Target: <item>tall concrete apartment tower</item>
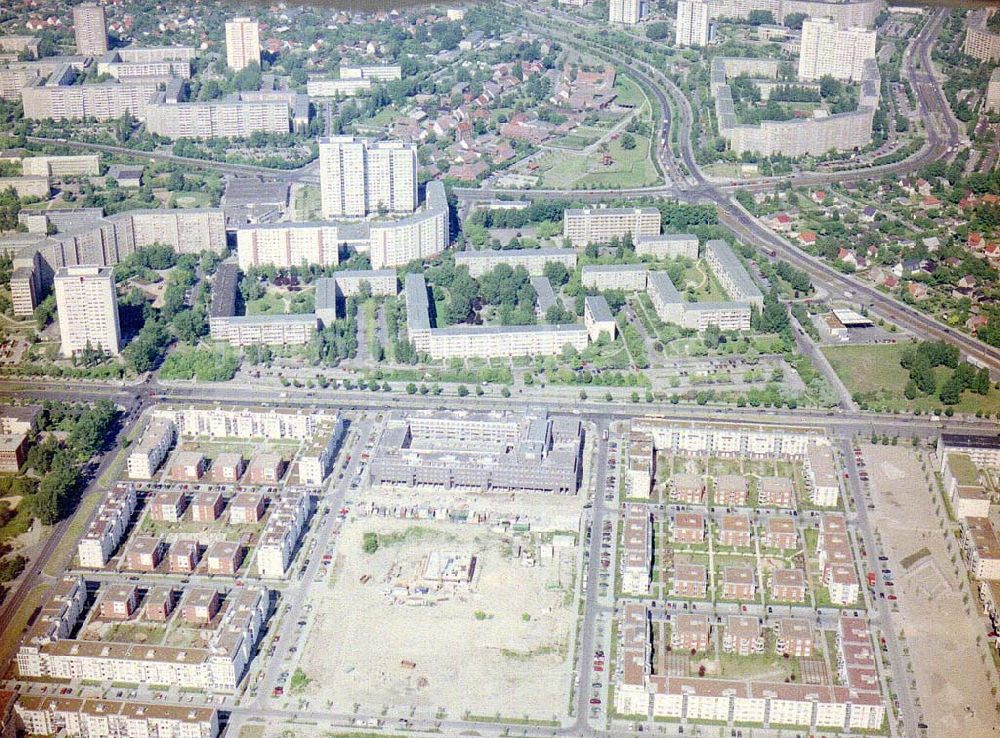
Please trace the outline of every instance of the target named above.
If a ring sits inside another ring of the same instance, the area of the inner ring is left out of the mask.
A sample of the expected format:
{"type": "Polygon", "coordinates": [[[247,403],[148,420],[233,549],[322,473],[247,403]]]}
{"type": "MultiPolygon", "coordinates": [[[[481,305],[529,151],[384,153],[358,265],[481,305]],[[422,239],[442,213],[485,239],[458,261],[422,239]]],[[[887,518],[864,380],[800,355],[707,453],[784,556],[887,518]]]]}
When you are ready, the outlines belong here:
{"type": "Polygon", "coordinates": [[[876,31],[859,28],[842,28],[829,18],[808,19],[803,23],[798,74],[800,80],[815,80],[828,75],[840,80],[858,81],[863,77],[864,61],[875,58],[876,31]]]}
{"type": "Polygon", "coordinates": [[[90,3],[74,6],[73,13],[74,34],[78,54],[89,56],[100,56],[108,52],[108,43],[105,11],[103,7],[90,3]]]}
{"type": "Polygon", "coordinates": [[[247,17],[238,17],[226,22],[226,45],[227,65],[232,69],[238,71],[255,62],[259,65],[261,58],[260,52],[259,23],[247,17]]]}
{"type": "Polygon", "coordinates": [[[120,329],[117,302],[117,297],[112,268],[96,266],[75,266],[60,268],[55,275],[54,283],[61,342],[61,353],[65,356],[70,356],[83,350],[88,346],[93,349],[101,349],[115,356],[120,353],[120,329]]]}
{"type": "Polygon", "coordinates": [[[338,136],[320,140],[321,207],[323,218],[348,217],[362,217],[373,212],[384,211],[402,213],[412,213],[417,207],[417,170],[416,149],[412,144],[401,142],[372,142],[350,136],[338,136]]]}
{"type": "Polygon", "coordinates": [[[677,7],[677,18],[675,42],[678,47],[696,46],[703,47],[708,46],[710,30],[710,11],[709,4],[703,0],[678,0],[677,7]]]}
{"type": "Polygon", "coordinates": [[[609,21],[613,24],[637,24],[641,16],[641,11],[640,0],[610,0],[609,5],[609,21]]]}

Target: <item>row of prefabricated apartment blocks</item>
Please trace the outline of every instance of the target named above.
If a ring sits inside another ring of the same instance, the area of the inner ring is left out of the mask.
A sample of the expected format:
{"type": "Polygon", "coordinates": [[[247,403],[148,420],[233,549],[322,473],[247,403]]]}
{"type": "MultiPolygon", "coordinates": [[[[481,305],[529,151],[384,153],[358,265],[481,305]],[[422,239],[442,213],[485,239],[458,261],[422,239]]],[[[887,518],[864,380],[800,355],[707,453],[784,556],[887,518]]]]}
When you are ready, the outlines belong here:
{"type": "MultiPolygon", "coordinates": [[[[801,461],[811,502],[818,507],[836,507],[839,501],[840,483],[830,442],[821,434],[805,429],[769,430],[737,426],[711,426],[687,427],[657,419],[647,419],[632,422],[628,438],[627,496],[642,499],[650,498],[656,476],[656,453],[663,452],[683,455],[746,458],[783,458],[801,461]]],[[[758,505],[785,508],[794,508],[794,487],[790,479],[778,477],[764,477],[760,483],[758,505]]],[[[739,507],[747,505],[748,487],[746,479],[737,475],[722,475],[715,479],[714,504],[739,507]]],[[[689,504],[705,503],[706,485],[704,478],[688,474],[677,474],[671,478],[671,497],[689,504]]]]}
{"type": "MultiPolygon", "coordinates": [[[[17,653],[16,662],[20,677],[89,680],[165,685],[232,692],[236,689],[252,657],[272,605],[270,592],[265,588],[253,585],[232,591],[224,597],[215,590],[199,588],[190,590],[180,603],[180,616],[186,621],[201,625],[219,617],[205,645],[184,647],[151,645],[123,642],[86,640],[70,637],[84,612],[87,600],[87,584],[81,576],[67,576],[62,579],[28,631],[17,653]]],[[[135,608],[138,595],[136,588],[110,586],[109,591],[99,596],[100,615],[110,620],[125,620],[130,605],[135,608]]],[[[175,592],[160,587],[147,593],[143,611],[146,619],[161,622],[169,617],[175,605],[175,592]]]]}
{"type": "MultiPolygon", "coordinates": [[[[816,554],[823,584],[828,589],[831,602],[839,606],[850,606],[857,603],[860,587],[844,516],[839,513],[825,513],[821,518],[816,554]]],[[[653,527],[649,507],[642,504],[627,504],[624,513],[622,568],[622,592],[634,595],[649,595],[653,571],[653,527]]],[[[759,583],[753,566],[723,566],[721,584],[715,594],[722,599],[752,602],[757,596],[759,583]]],[[[708,596],[708,570],[705,565],[676,563],[673,568],[671,594],[678,597],[703,598],[708,596]]],[[[774,602],[805,603],[807,574],[801,569],[782,569],[771,572],[770,593],[774,602]]],[[[671,530],[671,539],[682,544],[703,544],[706,534],[705,514],[698,512],[679,512],[674,515],[671,530]]],[[[792,517],[769,517],[762,544],[787,551],[798,546],[798,535],[792,517]]],[[[742,514],[724,515],[720,529],[720,539],[723,545],[750,546],[752,526],[749,516],[742,514]]]]}
{"type": "MultiPolygon", "coordinates": [[[[941,463],[939,472],[954,514],[960,522],[965,556],[970,572],[979,582],[980,597],[985,612],[992,620],[994,633],[1000,628],[1000,539],[990,516],[991,492],[988,485],[1000,475],[1000,437],[945,433],[940,436],[937,448],[941,463]]],[[[996,646],[1000,650],[1000,637],[995,637],[996,646]]]]}
{"type": "MultiPolygon", "coordinates": [[[[831,446],[822,433],[798,428],[779,430],[737,425],[696,426],[680,424],[653,418],[633,421],[628,438],[627,497],[649,499],[656,476],[656,456],[659,451],[689,456],[743,458],[777,458],[801,460],[813,503],[834,508],[839,502],[840,483],[831,446]]],[[[823,517],[817,552],[823,579],[835,604],[848,605],[856,602],[860,590],[843,516],[829,513],[823,517]]],[[[626,506],[623,539],[622,580],[624,592],[647,594],[651,585],[653,554],[653,524],[648,506],[638,504],[626,506]]],[[[739,509],[748,503],[749,487],[746,478],[738,475],[723,475],[716,478],[714,505],[738,508],[721,519],[720,538],[723,545],[751,545],[752,527],[748,513],[739,509]]],[[[676,565],[672,593],[687,597],[704,597],[707,593],[707,571],[703,565],[676,565]]],[[[671,537],[679,543],[701,544],[705,540],[706,524],[704,512],[678,512],[672,517],[671,537]]],[[[793,480],[770,476],[761,480],[757,505],[795,508],[793,480]]],[[[772,596],[781,601],[801,602],[805,600],[805,571],[785,569],[771,576],[772,596]]],[[[749,567],[726,567],[722,595],[725,599],[752,599],[756,593],[755,574],[749,567]]],[[[683,473],[670,478],[670,496],[686,504],[704,505],[707,485],[703,477],[683,473]]],[[[798,539],[793,519],[776,515],[766,522],[765,545],[786,550],[797,547],[798,539]]]]}
{"type": "MultiPolygon", "coordinates": [[[[142,535],[133,538],[117,568],[122,571],[157,572],[166,561],[166,571],[172,574],[192,574],[203,561],[202,571],[210,575],[236,576],[247,556],[248,548],[243,541],[215,540],[204,549],[196,538],[179,538],[169,545],[159,536],[142,535]]],[[[282,578],[293,560],[310,511],[310,496],[302,491],[292,491],[270,501],[267,520],[256,547],[257,576],[264,578],[282,578]]],[[[106,565],[121,543],[136,507],[136,494],[132,485],[122,484],[110,492],[97,511],[96,516],[78,545],[79,565],[84,568],[100,569],[106,565]]],[[[264,516],[265,500],[259,493],[239,493],[229,503],[229,525],[257,523],[264,516]]],[[[166,491],[156,494],[150,503],[149,518],[156,521],[176,522],[184,508],[185,500],[182,493],[166,491]]],[[[218,491],[196,493],[190,505],[192,520],[209,523],[219,520],[224,499],[218,491]]]]}
{"type": "MultiPolygon", "coordinates": [[[[319,486],[329,472],[345,426],[338,413],[304,410],[164,406],[154,410],[143,438],[127,459],[130,475],[140,477],[142,472],[155,472],[177,436],[209,439],[296,440],[306,444],[298,458],[300,482],[306,486],[319,486]]],[[[257,549],[258,574],[263,577],[282,577],[290,563],[308,515],[310,501],[306,492],[289,490],[272,502],[268,519],[257,549]]],[[[119,546],[136,507],[136,492],[131,484],[119,484],[106,496],[78,546],[80,567],[103,569],[119,546]]],[[[150,572],[159,566],[165,550],[159,538],[137,538],[126,555],[125,568],[150,572]]],[[[207,552],[209,573],[231,574],[239,568],[245,553],[239,544],[218,541],[207,552]]],[[[265,502],[259,494],[247,492],[234,495],[229,502],[229,522],[233,524],[258,523],[265,502]]],[[[213,522],[222,514],[223,496],[217,491],[196,492],[191,501],[191,514],[194,521],[213,522]]],[[[186,498],[181,492],[165,492],[155,496],[151,504],[151,518],[174,523],[182,514],[186,498]]],[[[171,551],[170,570],[191,570],[197,562],[198,548],[192,541],[177,541],[171,551]]],[[[281,458],[277,456],[261,468],[272,470],[259,480],[272,485],[280,479],[281,458]]],[[[216,459],[216,470],[232,470],[227,481],[237,481],[240,463],[235,457],[229,461],[216,459]]],[[[182,458],[181,467],[187,469],[190,463],[182,458]]],[[[199,454],[195,465],[201,466],[199,454]]]]}
{"type": "MultiPolygon", "coordinates": [[[[622,671],[615,693],[615,708],[619,713],[631,716],[713,721],[842,729],[879,730],[885,720],[885,706],[880,692],[875,652],[866,619],[844,615],[839,619],[836,637],[838,673],[844,685],[838,686],[679,677],[653,673],[651,618],[645,604],[631,602],[624,605],[622,619],[622,671]]],[[[764,651],[763,627],[757,617],[733,615],[727,618],[721,643],[724,652],[747,656],[764,651]]],[[[671,646],[679,651],[706,652],[711,642],[712,620],[706,615],[683,613],[671,617],[671,646]]],[[[803,618],[783,618],[776,623],[775,648],[778,654],[801,658],[812,657],[817,637],[810,621],[803,618]]]]}
{"type": "MultiPolygon", "coordinates": [[[[422,274],[408,274],[403,284],[407,316],[407,336],[417,350],[436,359],[560,354],[567,345],[581,351],[603,331],[614,337],[615,323],[603,296],[590,296],[585,307],[584,325],[475,326],[463,325],[433,328],[431,324],[426,282],[422,274]]],[[[732,302],[688,302],[675,288],[667,272],[652,270],[648,264],[588,265],[580,270],[583,287],[598,291],[615,289],[630,292],[647,292],[659,317],[665,322],[677,324],[689,329],[704,330],[712,324],[724,330],[748,330],[753,306],[760,307],[764,299],[747,271],[725,240],[707,241],[704,256],[732,302]]],[[[601,208],[564,211],[564,235],[574,243],[604,242],[630,234],[636,237],[637,252],[669,257],[698,255],[697,238],[684,235],[660,234],[660,212],[654,208],[601,208]],[[587,227],[573,225],[580,219],[587,227]]],[[[469,266],[471,276],[480,275],[501,263],[524,267],[530,275],[540,280],[546,263],[576,264],[577,254],[573,249],[546,249],[538,250],[458,252],[455,264],[469,266]]],[[[552,292],[543,285],[540,294],[552,292]]]]}
{"type": "Polygon", "coordinates": [[[213,708],[143,702],[57,696],[20,694],[13,692],[0,692],[0,729],[9,728],[10,732],[2,731],[3,736],[12,738],[16,734],[83,736],[90,738],[215,738],[219,731],[218,712],[213,708]]]}

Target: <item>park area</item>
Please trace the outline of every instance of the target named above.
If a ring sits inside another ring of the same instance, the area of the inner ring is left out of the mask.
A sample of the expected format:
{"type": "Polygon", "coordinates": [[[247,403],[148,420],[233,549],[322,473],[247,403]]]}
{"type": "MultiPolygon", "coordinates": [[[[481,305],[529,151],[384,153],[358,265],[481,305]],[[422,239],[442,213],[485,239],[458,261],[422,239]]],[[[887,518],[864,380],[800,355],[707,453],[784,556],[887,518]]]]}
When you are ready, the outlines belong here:
{"type": "Polygon", "coordinates": [[[327,614],[314,624],[298,665],[305,677],[304,695],[340,711],[380,712],[385,706],[436,710],[453,718],[539,722],[554,725],[566,711],[569,694],[570,648],[574,614],[572,588],[576,547],[549,547],[550,555],[512,538],[485,526],[427,521],[362,518],[349,522],[343,533],[329,587],[317,588],[309,598],[315,610],[327,614]]]}

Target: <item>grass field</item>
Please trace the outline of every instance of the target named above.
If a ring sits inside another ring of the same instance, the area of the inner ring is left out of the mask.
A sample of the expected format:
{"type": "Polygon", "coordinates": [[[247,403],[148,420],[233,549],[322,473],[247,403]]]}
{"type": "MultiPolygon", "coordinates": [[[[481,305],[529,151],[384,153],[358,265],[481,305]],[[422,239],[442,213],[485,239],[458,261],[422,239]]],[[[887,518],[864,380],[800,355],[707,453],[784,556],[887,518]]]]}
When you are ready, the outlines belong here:
{"type": "Polygon", "coordinates": [[[320,219],[321,199],[320,189],[318,186],[304,185],[296,191],[294,198],[295,216],[296,220],[302,222],[316,220],[320,219]]]}
{"type": "MultiPolygon", "coordinates": [[[[908,372],[900,364],[900,357],[910,344],[904,342],[895,344],[844,346],[829,346],[822,349],[834,369],[852,395],[861,395],[872,409],[934,411],[943,407],[936,394],[908,400],[903,393],[908,380],[908,372]]],[[[991,386],[990,392],[985,396],[966,391],[958,405],[952,406],[956,413],[975,413],[979,411],[992,414],[1000,412],[1000,392],[991,386]]],[[[937,368],[939,389],[951,372],[947,368],[937,368]]]]}

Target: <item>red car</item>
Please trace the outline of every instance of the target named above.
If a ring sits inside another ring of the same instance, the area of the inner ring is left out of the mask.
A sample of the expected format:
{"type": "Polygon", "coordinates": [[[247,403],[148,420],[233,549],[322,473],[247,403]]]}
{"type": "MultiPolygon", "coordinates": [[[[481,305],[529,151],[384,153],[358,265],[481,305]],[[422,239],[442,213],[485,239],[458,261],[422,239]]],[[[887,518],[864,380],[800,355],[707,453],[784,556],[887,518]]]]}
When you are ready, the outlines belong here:
{"type": "Polygon", "coordinates": [[[897,596],[893,594],[889,594],[886,599],[893,601],[897,600],[897,596]]]}
{"type": "Polygon", "coordinates": [[[598,698],[593,698],[589,701],[591,705],[600,705],[602,701],[598,698]]]}

